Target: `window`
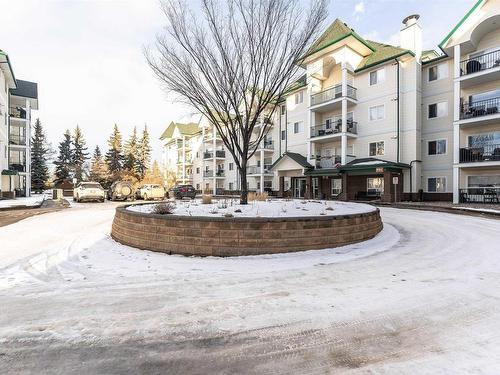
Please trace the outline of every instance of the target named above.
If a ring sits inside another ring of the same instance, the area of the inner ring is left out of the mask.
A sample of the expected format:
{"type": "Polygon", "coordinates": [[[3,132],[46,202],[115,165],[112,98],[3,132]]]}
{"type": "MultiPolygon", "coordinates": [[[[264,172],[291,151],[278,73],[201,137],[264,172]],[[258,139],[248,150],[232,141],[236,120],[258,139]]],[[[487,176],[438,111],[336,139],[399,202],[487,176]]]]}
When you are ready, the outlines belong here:
{"type": "Polygon", "coordinates": [[[428,192],[446,192],[446,178],[444,177],[432,177],[427,179],[427,188],[428,192]]]}
{"type": "Polygon", "coordinates": [[[285,115],[286,113],[286,105],[282,105],[281,108],[281,115],[285,115]]]}
{"type": "Polygon", "coordinates": [[[342,187],[342,179],[338,178],[331,180],[331,192],[332,196],[337,196],[341,193],[342,187]]]}
{"type": "Polygon", "coordinates": [[[472,176],[468,176],[468,187],[491,187],[500,188],[500,174],[498,175],[492,175],[472,176]]]}
{"type": "Polygon", "coordinates": [[[260,182],[257,182],[257,190],[260,190],[260,182]]]}
{"type": "Polygon", "coordinates": [[[428,142],[428,155],[439,155],[446,154],[447,144],[447,142],[444,138],[443,140],[439,140],[431,141],[428,142]]]}
{"type": "Polygon", "coordinates": [[[384,191],[384,178],[382,177],[376,177],[374,178],[367,178],[367,194],[370,195],[379,195],[383,193],[384,191]]]}
{"type": "Polygon", "coordinates": [[[381,83],[385,81],[385,69],[383,68],[378,70],[370,72],[370,77],[369,75],[370,81],[370,86],[372,86],[381,83]]]}
{"type": "Polygon", "coordinates": [[[200,169],[198,166],[196,169],[196,174],[200,174],[200,169]]]}
{"type": "Polygon", "coordinates": [[[369,108],[369,117],[370,121],[380,120],[385,118],[385,105],[377,105],[379,106],[374,106],[369,108]]]}
{"type": "Polygon", "coordinates": [[[234,170],[234,163],[230,162],[228,168],[230,171],[234,170]]]}
{"type": "Polygon", "coordinates": [[[438,65],[430,67],[429,70],[428,80],[431,81],[439,80],[448,77],[448,67],[447,63],[443,63],[438,65]]]}
{"type": "Polygon", "coordinates": [[[229,190],[232,191],[234,190],[233,185],[233,184],[231,181],[229,184],[229,190]]]}
{"type": "Polygon", "coordinates": [[[373,142],[369,144],[369,156],[380,156],[385,154],[385,148],[384,141],[381,141],[377,142],[373,142]]]}
{"type": "Polygon", "coordinates": [[[471,135],[468,138],[468,147],[487,147],[496,148],[500,143],[500,130],[499,131],[487,133],[471,135]]]}
{"type": "Polygon", "coordinates": [[[196,158],[199,158],[199,152],[196,152],[196,158]]]}
{"type": "Polygon", "coordinates": [[[294,134],[297,134],[302,132],[303,130],[302,122],[295,122],[294,125],[294,134]]]}
{"type": "Polygon", "coordinates": [[[283,130],[281,132],[281,140],[285,140],[286,138],[286,132],[287,131],[283,130]]]}
{"type": "Polygon", "coordinates": [[[200,184],[198,184],[200,183],[196,184],[196,190],[200,190],[200,184]]]}
{"type": "Polygon", "coordinates": [[[298,104],[303,103],[304,95],[304,91],[301,91],[295,94],[295,104],[298,104]]]}
{"type": "Polygon", "coordinates": [[[447,116],[448,113],[447,102],[441,102],[437,103],[429,104],[428,109],[428,118],[434,118],[447,116]]]}

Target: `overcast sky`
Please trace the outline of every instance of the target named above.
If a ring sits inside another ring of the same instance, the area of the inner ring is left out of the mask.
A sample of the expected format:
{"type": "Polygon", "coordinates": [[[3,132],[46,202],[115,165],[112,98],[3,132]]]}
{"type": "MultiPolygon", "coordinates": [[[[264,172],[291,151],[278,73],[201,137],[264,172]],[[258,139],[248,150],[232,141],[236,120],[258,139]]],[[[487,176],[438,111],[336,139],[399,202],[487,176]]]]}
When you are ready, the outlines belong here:
{"type": "MultiPolygon", "coordinates": [[[[40,110],[35,113],[41,120],[54,146],[58,144],[65,129],[73,129],[78,123],[83,131],[90,150],[98,143],[103,148],[115,122],[126,138],[134,125],[141,129],[146,122],[153,141],[154,157],[160,161],[161,147],[158,138],[169,121],[190,121],[192,113],[189,108],[183,107],[165,95],[145,62],[142,52],[142,47],[153,42],[155,35],[164,25],[164,17],[159,9],[157,0],[0,0],[0,48],[8,53],[17,78],[38,82],[40,110]]],[[[424,48],[434,48],[476,1],[470,0],[332,0],[330,4],[329,21],[339,17],[362,35],[373,40],[398,44],[401,21],[407,15],[417,13],[421,15],[420,21],[424,31],[424,48]]]]}

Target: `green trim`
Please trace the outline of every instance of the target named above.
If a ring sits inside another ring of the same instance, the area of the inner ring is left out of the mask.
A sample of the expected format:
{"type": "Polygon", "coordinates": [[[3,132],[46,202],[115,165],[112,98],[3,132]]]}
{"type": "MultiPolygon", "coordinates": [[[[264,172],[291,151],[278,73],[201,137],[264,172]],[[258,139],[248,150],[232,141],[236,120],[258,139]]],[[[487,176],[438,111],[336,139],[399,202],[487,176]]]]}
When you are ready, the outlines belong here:
{"type": "Polygon", "coordinates": [[[2,170],[1,175],[8,175],[6,176],[18,175],[18,171],[14,170],[2,170]]]}
{"type": "Polygon", "coordinates": [[[397,58],[402,56],[406,54],[410,54],[411,56],[415,57],[415,55],[412,51],[408,50],[393,56],[391,56],[389,57],[379,61],[377,61],[373,63],[363,67],[364,68],[357,69],[353,72],[357,73],[364,70],[371,68],[377,65],[382,64],[386,62],[397,58]]]}
{"type": "Polygon", "coordinates": [[[7,63],[11,72],[15,87],[17,88],[17,82],[14,71],[11,64],[9,57],[7,53],[0,49],[0,55],[1,55],[5,56],[7,63]]]}
{"type": "Polygon", "coordinates": [[[430,60],[424,61],[421,62],[422,65],[426,65],[434,63],[444,59],[450,58],[449,57],[446,53],[445,55],[441,55],[435,58],[430,60]]]}
{"type": "Polygon", "coordinates": [[[309,170],[305,171],[304,175],[309,176],[334,176],[341,177],[339,169],[334,169],[328,168],[330,169],[317,169],[309,170]]]}
{"type": "Polygon", "coordinates": [[[448,41],[451,37],[456,31],[469,17],[479,6],[485,0],[478,0],[474,5],[468,12],[458,23],[448,34],[438,46],[442,49],[444,49],[444,44],[448,42],[448,41]]]}

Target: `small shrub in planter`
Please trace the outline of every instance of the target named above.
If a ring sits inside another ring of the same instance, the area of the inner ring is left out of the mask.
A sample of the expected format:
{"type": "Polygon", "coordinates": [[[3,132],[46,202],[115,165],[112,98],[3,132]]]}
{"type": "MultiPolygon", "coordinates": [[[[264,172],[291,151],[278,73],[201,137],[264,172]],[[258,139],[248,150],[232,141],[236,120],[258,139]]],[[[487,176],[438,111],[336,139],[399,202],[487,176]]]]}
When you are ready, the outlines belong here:
{"type": "Polygon", "coordinates": [[[173,214],[174,211],[176,207],[175,204],[174,204],[170,202],[165,202],[167,203],[159,203],[154,206],[153,211],[154,214],[158,214],[162,215],[169,214],[173,214]]]}
{"type": "Polygon", "coordinates": [[[330,206],[329,205],[326,209],[325,207],[325,210],[332,211],[335,209],[330,206]]]}
{"type": "Polygon", "coordinates": [[[202,198],[202,204],[211,204],[212,202],[212,195],[203,195],[202,198]]]}
{"type": "Polygon", "coordinates": [[[234,215],[230,213],[225,213],[223,216],[227,218],[231,218],[235,216],[234,215]]]}
{"type": "Polygon", "coordinates": [[[241,209],[237,209],[233,212],[237,213],[241,213],[242,212],[241,209]]]}
{"type": "Polygon", "coordinates": [[[260,193],[250,192],[248,195],[248,201],[266,201],[268,197],[268,193],[266,192],[260,193]]]}

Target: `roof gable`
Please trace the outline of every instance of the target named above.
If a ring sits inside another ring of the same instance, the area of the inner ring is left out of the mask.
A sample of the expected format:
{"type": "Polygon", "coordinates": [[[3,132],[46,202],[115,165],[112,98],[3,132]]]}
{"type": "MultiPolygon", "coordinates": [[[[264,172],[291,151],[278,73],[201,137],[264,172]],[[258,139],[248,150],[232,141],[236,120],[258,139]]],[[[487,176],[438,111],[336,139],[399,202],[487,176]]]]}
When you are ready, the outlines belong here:
{"type": "Polygon", "coordinates": [[[160,140],[170,139],[176,136],[183,136],[181,135],[189,136],[193,135],[199,131],[199,126],[195,123],[186,123],[188,124],[180,123],[176,123],[172,121],[165,130],[160,137],[160,140]]]}
{"type": "Polygon", "coordinates": [[[374,46],[375,50],[373,53],[367,56],[362,60],[358,66],[355,71],[357,72],[396,58],[406,54],[415,55],[412,51],[398,47],[373,41],[369,41],[370,44],[374,46]]]}
{"type": "Polygon", "coordinates": [[[291,152],[285,152],[273,163],[270,169],[271,170],[273,170],[279,163],[288,158],[289,158],[295,162],[301,168],[309,169],[314,167],[308,162],[306,157],[300,154],[291,152]]]}

